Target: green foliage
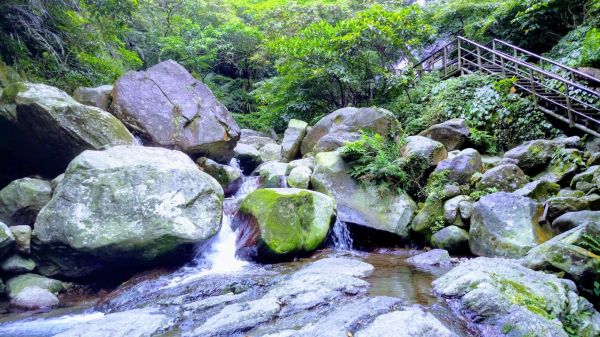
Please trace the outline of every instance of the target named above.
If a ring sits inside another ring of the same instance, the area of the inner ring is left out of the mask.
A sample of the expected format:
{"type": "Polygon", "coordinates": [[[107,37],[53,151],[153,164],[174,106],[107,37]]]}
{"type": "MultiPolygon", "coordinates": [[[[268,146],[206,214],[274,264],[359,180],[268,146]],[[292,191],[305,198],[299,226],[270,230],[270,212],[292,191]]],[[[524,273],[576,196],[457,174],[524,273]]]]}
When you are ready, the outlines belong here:
{"type": "Polygon", "coordinates": [[[390,189],[398,191],[402,190],[406,191],[410,194],[414,194],[421,189],[421,182],[426,177],[427,159],[422,157],[413,155],[405,157],[402,154],[402,148],[406,142],[404,137],[373,135],[369,135],[364,133],[360,140],[350,143],[343,147],[341,151],[343,159],[348,163],[350,168],[349,173],[352,177],[363,183],[374,184],[383,189],[390,189]]]}
{"type": "Polygon", "coordinates": [[[489,188],[486,188],[482,190],[476,190],[474,191],[469,195],[472,200],[477,201],[481,199],[483,197],[487,195],[499,192],[499,191],[497,188],[493,187],[489,188]]]}
{"type": "Polygon", "coordinates": [[[581,53],[581,65],[585,66],[594,67],[600,67],[600,29],[594,28],[589,30],[583,42],[581,53]]]}

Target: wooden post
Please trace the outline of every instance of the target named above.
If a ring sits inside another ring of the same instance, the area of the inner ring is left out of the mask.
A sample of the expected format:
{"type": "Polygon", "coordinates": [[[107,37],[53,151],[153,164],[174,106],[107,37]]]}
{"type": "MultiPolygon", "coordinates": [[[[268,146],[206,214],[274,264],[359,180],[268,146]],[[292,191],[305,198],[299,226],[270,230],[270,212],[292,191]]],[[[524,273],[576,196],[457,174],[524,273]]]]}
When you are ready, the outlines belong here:
{"type": "Polygon", "coordinates": [[[503,77],[506,77],[506,71],[505,66],[504,57],[501,56],[500,58],[501,62],[501,69],[503,77]]]}
{"type": "Polygon", "coordinates": [[[537,108],[538,105],[538,100],[536,91],[535,86],[535,80],[534,73],[533,69],[530,69],[530,82],[532,94],[534,99],[534,103],[537,108]]]}
{"type": "Polygon", "coordinates": [[[567,112],[569,121],[569,125],[571,128],[574,127],[574,121],[572,113],[572,109],[571,102],[570,98],[569,87],[568,83],[565,83],[565,95],[567,107],[567,112]]]}
{"type": "Polygon", "coordinates": [[[496,43],[495,38],[492,42],[492,48],[494,52],[493,57],[493,63],[496,64],[496,43]]]}
{"type": "Polygon", "coordinates": [[[478,46],[476,46],[477,54],[477,61],[478,67],[481,72],[482,69],[481,56],[480,47],[478,46]]]}
{"type": "Polygon", "coordinates": [[[443,66],[444,77],[447,77],[447,46],[444,46],[443,49],[443,63],[442,68],[443,66]]]}
{"type": "Polygon", "coordinates": [[[462,52],[461,41],[460,36],[457,40],[458,48],[458,67],[462,76],[464,73],[462,65],[462,52]]]}

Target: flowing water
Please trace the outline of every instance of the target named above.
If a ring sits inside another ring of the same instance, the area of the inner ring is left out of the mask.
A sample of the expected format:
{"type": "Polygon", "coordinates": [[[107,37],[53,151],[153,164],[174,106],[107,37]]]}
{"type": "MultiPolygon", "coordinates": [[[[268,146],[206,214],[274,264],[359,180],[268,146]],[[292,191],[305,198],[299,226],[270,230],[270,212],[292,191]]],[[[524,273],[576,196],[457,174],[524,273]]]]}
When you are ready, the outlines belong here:
{"type": "MultiPolygon", "coordinates": [[[[353,242],[350,230],[344,222],[336,221],[331,232],[330,247],[308,259],[273,265],[261,265],[241,260],[236,257],[236,243],[237,233],[231,227],[231,223],[237,212],[244,197],[261,186],[259,177],[244,177],[238,192],[224,200],[224,214],[221,230],[209,245],[199,247],[193,261],[177,270],[148,272],[127,282],[106,296],[100,297],[93,301],[40,313],[8,313],[0,316],[0,336],[23,337],[41,337],[50,336],[83,323],[101,319],[106,313],[123,311],[143,307],[160,305],[171,310],[179,310],[182,304],[192,302],[198,299],[229,293],[241,293],[259,296],[270,287],[279,283],[289,274],[318,259],[329,256],[349,257],[365,261],[375,267],[374,272],[365,279],[370,285],[368,296],[389,296],[401,298],[406,305],[416,304],[428,307],[439,318],[448,324],[455,324],[456,319],[442,302],[431,294],[431,282],[438,276],[444,273],[446,269],[422,269],[406,264],[405,259],[416,252],[405,250],[394,250],[366,253],[353,250],[353,242]]],[[[177,336],[194,326],[185,319],[163,336],[177,336]]],[[[209,311],[196,314],[195,321],[206,319],[205,315],[215,315],[209,311]]],[[[454,329],[462,336],[471,335],[460,326],[454,329]]]]}

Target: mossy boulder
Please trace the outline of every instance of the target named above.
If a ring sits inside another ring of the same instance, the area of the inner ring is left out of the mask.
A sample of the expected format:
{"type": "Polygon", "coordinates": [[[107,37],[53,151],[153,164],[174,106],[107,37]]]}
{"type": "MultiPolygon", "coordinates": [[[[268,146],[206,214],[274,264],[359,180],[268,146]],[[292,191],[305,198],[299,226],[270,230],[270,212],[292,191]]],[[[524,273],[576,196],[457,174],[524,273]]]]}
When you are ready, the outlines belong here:
{"type": "Polygon", "coordinates": [[[543,218],[546,223],[551,224],[555,219],[564,214],[570,212],[580,211],[589,209],[589,203],[584,197],[574,196],[561,196],[559,197],[554,197],[550,198],[545,202],[544,207],[544,211],[543,218]]]}
{"type": "Polygon", "coordinates": [[[301,166],[295,168],[291,170],[287,179],[287,182],[290,187],[295,188],[307,189],[309,186],[312,172],[311,169],[305,166],[301,166]]]}
{"type": "Polygon", "coordinates": [[[600,222],[588,222],[559,235],[544,243],[530,250],[524,259],[524,265],[530,268],[537,270],[555,271],[558,270],[567,274],[569,278],[575,281],[579,289],[583,290],[587,295],[594,296],[594,282],[600,282],[600,222]]]}
{"type": "Polygon", "coordinates": [[[308,125],[306,122],[294,119],[291,119],[288,124],[288,127],[285,132],[281,145],[281,157],[284,162],[289,162],[295,159],[299,156],[301,144],[303,139],[306,134],[307,129],[308,125]]]}
{"type": "Polygon", "coordinates": [[[288,164],[276,161],[269,161],[259,166],[256,171],[263,181],[263,186],[267,188],[272,188],[285,187],[286,181],[286,176],[287,168],[288,164]]]}
{"type": "Polygon", "coordinates": [[[10,298],[14,298],[24,289],[30,287],[38,287],[49,291],[54,294],[57,294],[65,290],[65,284],[61,281],[30,273],[16,276],[7,280],[6,285],[6,289],[8,294],[10,298]]]}
{"type": "Polygon", "coordinates": [[[539,139],[541,140],[536,140],[528,141],[516,147],[505,153],[504,157],[517,160],[517,164],[525,173],[530,174],[538,173],[547,167],[551,160],[554,153],[559,146],[549,140],[539,139]]]}
{"type": "Polygon", "coordinates": [[[562,215],[557,218],[552,222],[551,226],[551,230],[554,234],[558,235],[582,225],[585,225],[591,223],[600,223],[600,211],[593,211],[585,210],[583,211],[569,212],[562,215]]]}
{"type": "Polygon", "coordinates": [[[196,163],[202,171],[208,174],[217,180],[223,189],[226,196],[234,194],[240,186],[242,179],[242,171],[231,166],[220,164],[208,158],[202,157],[196,160],[196,163]]]}
{"type": "Polygon", "coordinates": [[[15,239],[15,248],[17,252],[24,254],[30,254],[30,246],[31,236],[32,230],[30,226],[24,225],[20,225],[18,226],[12,226],[9,228],[15,239]]]}
{"type": "Polygon", "coordinates": [[[468,243],[469,239],[469,233],[464,229],[453,225],[444,228],[432,235],[430,243],[435,248],[443,249],[453,254],[460,254],[469,252],[469,247],[468,243]]]}
{"type": "Polygon", "coordinates": [[[532,248],[548,239],[549,235],[543,232],[538,222],[542,210],[541,205],[528,198],[522,197],[511,193],[499,192],[482,197],[474,206],[471,218],[471,225],[469,233],[469,244],[472,253],[479,256],[497,257],[522,257],[532,248]]]}
{"type": "Polygon", "coordinates": [[[447,177],[450,182],[454,182],[460,184],[460,185],[469,184],[472,176],[477,173],[482,171],[483,168],[481,155],[475,149],[465,149],[455,156],[442,161],[436,166],[435,172],[447,172],[447,177]]]}
{"type": "Polygon", "coordinates": [[[467,318],[473,328],[482,335],[525,337],[529,336],[544,337],[566,337],[570,336],[591,337],[600,335],[600,315],[585,298],[580,297],[571,281],[560,279],[554,275],[532,270],[524,267],[514,260],[486,258],[480,257],[463,263],[433,282],[434,292],[448,300],[467,318]]]}
{"type": "Polygon", "coordinates": [[[18,254],[14,254],[3,261],[0,265],[0,269],[4,272],[10,274],[19,274],[31,272],[35,269],[36,265],[34,261],[30,258],[24,257],[18,254]]]}
{"type": "Polygon", "coordinates": [[[15,226],[24,225],[33,226],[36,218],[40,210],[49,202],[52,195],[52,189],[50,183],[44,180],[28,178],[23,178],[14,181],[0,191],[0,220],[10,226],[15,226]]]}
{"type": "Polygon", "coordinates": [[[468,196],[461,195],[455,197],[448,200],[444,203],[443,211],[444,217],[446,224],[455,225],[461,227],[465,227],[465,220],[468,220],[470,218],[470,214],[469,210],[465,209],[470,204],[472,204],[472,199],[468,196]],[[461,213],[461,203],[464,210],[461,213]]]}
{"type": "Polygon", "coordinates": [[[221,224],[223,201],[223,190],[216,180],[200,170],[190,158],[182,152],[157,148],[134,146],[117,146],[104,151],[86,151],[72,161],[51,200],[39,214],[33,231],[32,250],[40,271],[45,275],[61,275],[69,277],[82,277],[106,269],[118,269],[153,264],[169,257],[179,256],[190,251],[195,244],[204,242],[217,233],[221,224]]]}
{"type": "Polygon", "coordinates": [[[24,309],[32,310],[37,309],[46,309],[54,307],[59,304],[59,300],[54,294],[47,290],[36,286],[30,286],[32,287],[27,287],[17,294],[10,302],[11,306],[18,307],[24,309]]]}
{"type": "Polygon", "coordinates": [[[1,222],[0,223],[0,257],[1,257],[8,252],[13,248],[15,242],[15,238],[7,225],[1,222]]]}
{"type": "Polygon", "coordinates": [[[402,149],[402,155],[405,157],[417,156],[425,159],[429,167],[434,167],[441,161],[448,157],[447,151],[443,144],[439,142],[423,136],[410,136],[406,138],[406,143],[402,149]]]}
{"type": "Polygon", "coordinates": [[[527,179],[523,171],[518,166],[511,164],[507,164],[505,165],[500,165],[485,172],[477,184],[477,189],[481,190],[490,189],[495,189],[499,191],[504,191],[511,192],[520,188],[527,183],[527,179]]]}
{"type": "Polygon", "coordinates": [[[539,202],[543,202],[550,198],[555,196],[560,190],[560,185],[552,182],[540,180],[536,180],[526,184],[522,187],[514,192],[515,194],[533,199],[539,202]]]}
{"type": "Polygon", "coordinates": [[[312,191],[299,189],[259,189],[248,195],[242,203],[236,222],[241,232],[238,246],[242,254],[261,260],[278,259],[312,252],[324,241],[335,218],[335,203],[332,198],[324,194],[312,191]]]}
{"type": "Polygon", "coordinates": [[[361,184],[353,179],[348,173],[348,166],[337,151],[323,152],[316,155],[314,172],[311,178],[312,189],[334,197],[337,205],[337,217],[340,221],[394,234],[400,238],[407,239],[410,233],[410,225],[417,208],[416,203],[404,192],[378,190],[375,186],[361,184]]]}
{"type": "Polygon", "coordinates": [[[570,186],[572,188],[586,193],[590,192],[595,191],[599,188],[600,184],[600,165],[595,165],[587,168],[585,171],[575,175],[571,181],[570,186]]]}
{"type": "Polygon", "coordinates": [[[566,149],[560,148],[554,152],[553,158],[550,162],[549,166],[543,171],[534,177],[534,180],[542,180],[554,182],[559,184],[562,186],[568,186],[574,176],[585,164],[583,160],[583,153],[576,149],[566,149]]]}
{"type": "Polygon", "coordinates": [[[445,227],[444,214],[444,202],[442,198],[436,195],[430,195],[426,200],[422,208],[414,218],[411,224],[411,229],[423,237],[428,241],[433,234],[445,227]]]}
{"type": "Polygon", "coordinates": [[[240,136],[240,129],[226,107],[220,103],[207,86],[192,76],[185,68],[174,61],[168,60],[155,65],[144,71],[132,71],[125,74],[114,83],[111,111],[142,139],[145,144],[154,145],[180,150],[195,158],[203,156],[225,164],[234,156],[233,150],[240,136]]]}
{"type": "Polygon", "coordinates": [[[469,137],[470,131],[464,119],[452,119],[445,122],[431,126],[427,129],[419,134],[419,136],[427,137],[443,144],[448,151],[452,151],[460,148],[469,137]]]}
{"type": "Polygon", "coordinates": [[[41,84],[24,83],[9,99],[3,94],[2,102],[9,100],[16,106],[14,120],[0,114],[0,147],[7,152],[14,154],[16,163],[11,165],[23,163],[35,168],[35,172],[52,176],[62,173],[71,160],[85,150],[97,150],[116,145],[131,145],[136,143],[134,137],[120,121],[109,113],[98,108],[80,104],[63,91],[53,87],[41,84]]]}

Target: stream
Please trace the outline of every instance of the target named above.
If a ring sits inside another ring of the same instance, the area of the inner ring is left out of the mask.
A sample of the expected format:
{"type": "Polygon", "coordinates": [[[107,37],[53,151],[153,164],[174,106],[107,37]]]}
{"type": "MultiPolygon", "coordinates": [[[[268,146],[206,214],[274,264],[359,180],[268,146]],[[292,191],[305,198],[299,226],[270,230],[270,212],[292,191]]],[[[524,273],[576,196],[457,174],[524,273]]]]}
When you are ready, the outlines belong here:
{"type": "MultiPolygon", "coordinates": [[[[407,263],[404,259],[418,252],[405,249],[381,250],[371,253],[352,250],[352,237],[347,225],[338,221],[333,225],[329,246],[317,252],[311,257],[290,262],[271,265],[262,265],[241,260],[236,257],[236,234],[230,226],[243,198],[249,193],[260,187],[260,180],[256,177],[246,177],[235,195],[225,199],[223,224],[220,231],[210,244],[198,247],[196,257],[186,265],[177,270],[159,269],[140,274],[108,293],[95,295],[48,312],[8,313],[0,316],[0,336],[21,337],[40,337],[51,336],[81,325],[101,322],[111,314],[142,308],[158,308],[168,316],[160,330],[152,336],[194,336],[207,335],[192,332],[203,322],[220,311],[225,304],[261,298],[287,282],[292,290],[295,275],[315,262],[324,259],[351,259],[365,262],[373,266],[374,270],[363,279],[370,285],[356,296],[348,296],[344,293],[330,308],[319,309],[319,306],[295,309],[297,304],[288,306],[290,313],[280,314],[278,320],[269,320],[263,324],[259,323],[242,334],[224,331],[214,335],[223,336],[258,336],[289,329],[295,329],[315,321],[339,305],[351,305],[356,299],[382,296],[398,298],[403,305],[418,305],[425,308],[459,336],[474,336],[460,318],[455,316],[445,302],[431,294],[431,282],[437,277],[447,272],[450,268],[418,268],[407,263]],[[213,300],[214,305],[202,304],[213,300]],[[230,295],[231,300],[220,300],[230,295]]],[[[309,288],[306,293],[315,294],[320,293],[309,288]]],[[[102,336],[114,336],[108,329],[102,336]]]]}

